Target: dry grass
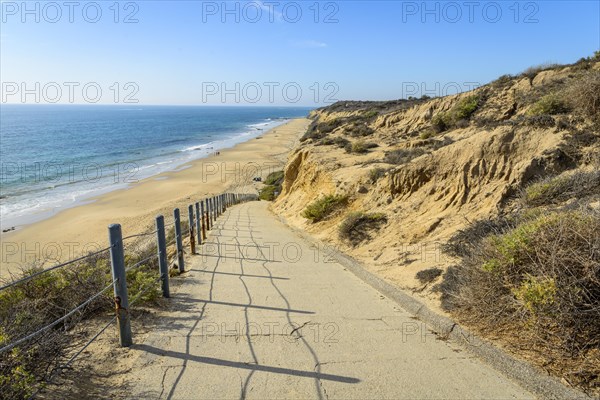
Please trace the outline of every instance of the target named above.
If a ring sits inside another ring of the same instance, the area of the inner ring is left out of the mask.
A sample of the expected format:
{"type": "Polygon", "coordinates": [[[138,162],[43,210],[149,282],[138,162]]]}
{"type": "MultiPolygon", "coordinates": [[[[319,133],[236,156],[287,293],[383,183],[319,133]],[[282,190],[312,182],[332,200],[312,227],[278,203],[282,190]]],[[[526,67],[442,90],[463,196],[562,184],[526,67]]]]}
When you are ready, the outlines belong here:
{"type": "MultiPolygon", "coordinates": [[[[107,252],[66,267],[40,275],[28,281],[0,292],[0,347],[7,345],[53,322],[92,297],[108,286],[111,282],[110,265],[107,252]]],[[[72,332],[80,321],[91,318],[102,312],[110,311],[113,307],[112,287],[84,308],[67,319],[30,340],[0,355],[0,398],[7,399],[29,398],[34,391],[43,386],[45,381],[54,374],[87,335],[77,335],[79,340],[74,339],[72,332]]],[[[127,273],[129,297],[134,298],[156,280],[158,270],[156,257],[127,273]]],[[[156,246],[146,242],[142,244],[133,244],[127,247],[126,265],[132,265],[156,253],[156,246]]],[[[147,291],[139,297],[142,302],[154,302],[160,294],[157,288],[147,291]]],[[[25,275],[37,272],[41,268],[32,268],[25,271],[25,275]]]]}
{"type": "Polygon", "coordinates": [[[588,172],[584,171],[579,171],[545,179],[529,186],[522,192],[521,199],[525,206],[539,206],[553,204],[558,204],[572,198],[581,199],[595,195],[600,197],[600,171],[597,170],[588,172]]]}
{"type": "Polygon", "coordinates": [[[471,230],[472,235],[481,232],[474,245],[459,247],[464,261],[448,270],[440,287],[443,293],[443,306],[464,321],[488,335],[500,336],[514,349],[528,348],[533,361],[574,384],[596,392],[600,391],[600,261],[600,213],[582,208],[576,211],[541,212],[531,211],[510,222],[485,223],[471,230]]]}
{"type": "Polygon", "coordinates": [[[586,116],[597,122],[600,122],[600,71],[592,71],[587,73],[580,79],[576,81],[568,91],[568,95],[569,101],[573,108],[581,112],[586,116]]]}
{"type": "Polygon", "coordinates": [[[425,149],[419,148],[408,148],[404,149],[399,149],[386,152],[384,157],[383,162],[390,164],[399,165],[407,163],[416,158],[426,153],[425,149]]]}
{"type": "Polygon", "coordinates": [[[356,246],[363,242],[367,241],[371,239],[371,233],[380,229],[382,225],[386,223],[387,219],[385,215],[381,213],[372,213],[356,212],[348,215],[339,228],[339,237],[353,246],[356,246]]]}

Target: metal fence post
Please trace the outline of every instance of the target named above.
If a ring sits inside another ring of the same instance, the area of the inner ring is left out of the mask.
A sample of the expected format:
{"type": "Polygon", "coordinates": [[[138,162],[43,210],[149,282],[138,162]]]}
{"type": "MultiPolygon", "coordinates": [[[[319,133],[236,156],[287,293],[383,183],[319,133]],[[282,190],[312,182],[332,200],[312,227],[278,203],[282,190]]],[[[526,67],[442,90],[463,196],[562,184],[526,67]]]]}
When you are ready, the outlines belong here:
{"type": "Polygon", "coordinates": [[[179,208],[174,208],[174,215],[175,235],[177,251],[178,264],[179,272],[183,273],[185,270],[182,239],[180,219],[180,212],[179,208]]]}
{"type": "Polygon", "coordinates": [[[196,202],[195,204],[196,212],[196,233],[197,237],[198,245],[202,245],[201,225],[201,220],[202,216],[200,212],[200,202],[196,202]]]}
{"type": "Polygon", "coordinates": [[[205,210],[204,201],[201,201],[200,203],[201,211],[202,227],[202,236],[205,241],[206,239],[206,227],[205,214],[205,210]]]}
{"type": "Polygon", "coordinates": [[[128,347],[132,345],[132,337],[129,310],[128,297],[126,278],[124,254],[121,229],[121,225],[117,224],[113,224],[109,226],[109,234],[111,266],[112,277],[114,281],[114,288],[115,304],[117,319],[117,323],[119,330],[120,345],[123,347],[128,347]]]}
{"type": "Polygon", "coordinates": [[[161,214],[156,217],[156,221],[157,237],[158,253],[159,269],[161,280],[161,284],[163,296],[167,298],[170,297],[169,282],[169,275],[167,257],[164,218],[161,214]]]}
{"type": "Polygon", "coordinates": [[[188,208],[189,229],[190,245],[190,249],[192,254],[195,254],[195,242],[194,221],[194,209],[193,205],[189,205],[188,208]]]}

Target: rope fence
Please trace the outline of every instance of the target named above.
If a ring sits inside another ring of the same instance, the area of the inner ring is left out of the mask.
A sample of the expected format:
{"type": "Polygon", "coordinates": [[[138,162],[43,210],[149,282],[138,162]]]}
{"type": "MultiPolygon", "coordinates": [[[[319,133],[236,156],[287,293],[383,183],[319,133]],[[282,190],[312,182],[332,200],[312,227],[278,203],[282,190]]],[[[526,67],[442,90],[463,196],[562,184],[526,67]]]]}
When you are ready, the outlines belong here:
{"type": "Polygon", "coordinates": [[[111,247],[106,248],[72,260],[67,261],[49,268],[44,269],[20,279],[9,283],[1,287],[0,288],[0,292],[11,287],[24,283],[37,277],[41,275],[49,272],[66,266],[100,254],[105,252],[111,249],[111,247]]]}
{"type": "Polygon", "coordinates": [[[102,290],[94,295],[84,302],[61,317],[32,333],[26,336],[15,341],[10,344],[0,348],[0,354],[1,354],[12,349],[16,346],[25,342],[31,339],[53,327],[59,323],[63,321],[92,302],[113,286],[116,280],[112,282],[102,290]]]}
{"type": "MultiPolygon", "coordinates": [[[[47,384],[53,379],[56,373],[66,368],[111,326],[116,320],[121,347],[127,347],[133,344],[130,319],[130,308],[141,299],[151,290],[156,290],[159,282],[163,297],[170,298],[169,279],[168,247],[175,245],[176,249],[176,260],[173,264],[181,273],[185,272],[185,264],[183,242],[182,222],[180,216],[180,211],[177,207],[173,212],[173,222],[165,223],[164,216],[160,215],[155,218],[156,230],[122,237],[120,224],[113,224],[108,227],[110,246],[105,248],[34,273],[0,287],[0,291],[15,287],[42,275],[66,266],[109,252],[111,269],[112,282],[71,310],[56,320],[0,348],[1,355],[33,339],[66,320],[99,298],[112,288],[114,293],[115,316],[94,335],[63,364],[53,369],[46,381],[47,384]],[[125,265],[124,241],[135,238],[148,237],[156,234],[156,253],[146,257],[129,266],[125,265]],[[158,261],[158,276],[138,291],[133,299],[128,301],[127,273],[148,263],[154,259],[158,261]],[[174,236],[167,242],[166,238],[167,228],[174,227],[174,236]]],[[[188,206],[188,220],[186,226],[188,230],[190,250],[189,254],[199,254],[196,250],[196,245],[206,244],[206,232],[212,229],[218,217],[222,215],[228,207],[245,202],[259,200],[256,194],[245,194],[225,193],[207,198],[188,206]]],[[[35,397],[44,386],[43,384],[31,397],[35,397]]]]}

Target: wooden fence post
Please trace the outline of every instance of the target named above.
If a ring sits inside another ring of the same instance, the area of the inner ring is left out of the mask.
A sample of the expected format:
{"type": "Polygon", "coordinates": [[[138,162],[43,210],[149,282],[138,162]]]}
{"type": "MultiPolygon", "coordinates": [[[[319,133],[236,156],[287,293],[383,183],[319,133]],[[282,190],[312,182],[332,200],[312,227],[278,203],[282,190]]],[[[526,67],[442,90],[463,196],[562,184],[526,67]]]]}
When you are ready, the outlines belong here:
{"type": "Polygon", "coordinates": [[[201,225],[201,220],[202,216],[200,212],[200,202],[196,202],[195,204],[196,212],[196,231],[198,244],[199,246],[202,244],[201,225]]]}
{"type": "Polygon", "coordinates": [[[207,198],[206,197],[204,201],[205,205],[205,214],[204,214],[206,225],[206,229],[210,231],[211,227],[209,215],[209,199],[207,198]]]}
{"type": "Polygon", "coordinates": [[[111,266],[112,277],[114,281],[114,299],[116,308],[117,322],[119,333],[120,345],[123,347],[128,347],[132,345],[132,337],[130,320],[127,288],[125,267],[124,254],[122,238],[121,225],[117,224],[113,224],[109,226],[109,234],[111,266]]]}
{"type": "Polygon", "coordinates": [[[191,253],[194,254],[196,253],[195,248],[195,235],[194,228],[195,224],[194,217],[194,209],[193,205],[189,205],[188,210],[189,227],[190,247],[191,253]]]}
{"type": "Polygon", "coordinates": [[[175,235],[177,251],[178,264],[179,272],[182,273],[185,271],[184,259],[182,239],[180,215],[180,211],[179,208],[174,208],[174,215],[175,235]]]}
{"type": "Polygon", "coordinates": [[[164,217],[160,215],[156,217],[157,238],[158,252],[159,270],[162,283],[161,285],[162,289],[163,297],[170,298],[169,281],[169,275],[167,258],[166,241],[164,221],[164,217]]]}
{"type": "Polygon", "coordinates": [[[207,226],[206,228],[205,213],[205,208],[204,201],[201,201],[200,204],[201,208],[201,212],[202,226],[202,236],[205,241],[206,239],[206,232],[207,226]]]}

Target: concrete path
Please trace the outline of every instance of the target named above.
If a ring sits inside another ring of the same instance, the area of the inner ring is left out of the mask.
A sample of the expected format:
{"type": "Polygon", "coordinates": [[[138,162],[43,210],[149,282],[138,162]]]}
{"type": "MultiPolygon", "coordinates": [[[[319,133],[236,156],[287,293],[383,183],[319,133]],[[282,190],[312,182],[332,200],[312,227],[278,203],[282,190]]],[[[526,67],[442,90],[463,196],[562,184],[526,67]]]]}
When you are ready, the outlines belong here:
{"type": "Polygon", "coordinates": [[[331,259],[326,252],[314,248],[278,221],[268,210],[266,202],[252,202],[230,208],[219,220],[201,254],[189,258],[185,282],[172,296],[173,311],[144,343],[133,346],[140,354],[141,372],[132,375],[132,398],[227,399],[339,398],[348,399],[429,399],[534,398],[530,394],[487,365],[472,357],[456,345],[439,339],[417,320],[331,259]]]}

